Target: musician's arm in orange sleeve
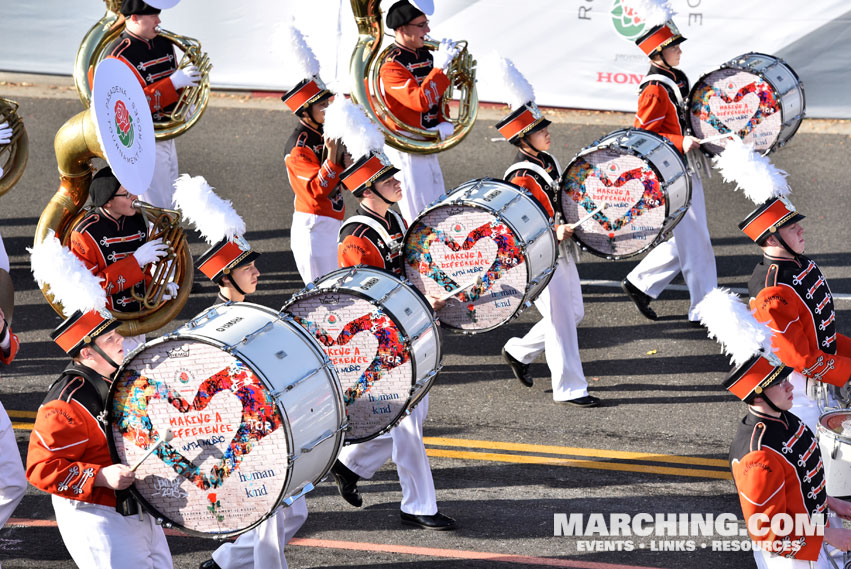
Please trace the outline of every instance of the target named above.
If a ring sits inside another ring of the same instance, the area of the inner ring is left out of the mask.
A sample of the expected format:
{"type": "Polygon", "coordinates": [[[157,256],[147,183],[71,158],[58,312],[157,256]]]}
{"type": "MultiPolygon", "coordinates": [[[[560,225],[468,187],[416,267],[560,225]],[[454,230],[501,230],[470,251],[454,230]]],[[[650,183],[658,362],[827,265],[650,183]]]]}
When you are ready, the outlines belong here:
{"type": "Polygon", "coordinates": [[[339,182],[339,176],[345,168],[326,159],[321,165],[313,152],[306,148],[297,146],[287,155],[285,162],[290,184],[299,199],[307,203],[316,203],[319,198],[327,198],[333,191],[339,182]]]}
{"type": "Polygon", "coordinates": [[[95,276],[105,280],[100,284],[111,294],[127,289],[144,280],[148,283],[150,276],[145,274],[139,266],[135,256],[129,255],[125,258],[104,266],[100,264],[100,254],[98,248],[89,235],[73,231],[71,235],[70,249],[73,254],[78,257],[95,276]]]}
{"type": "Polygon", "coordinates": [[[683,153],[683,134],[668,132],[670,124],[679,124],[676,107],[671,100],[667,91],[662,85],[650,84],[642,91],[638,101],[638,109],[635,116],[634,127],[654,132],[667,138],[683,153]]]}
{"type": "Polygon", "coordinates": [[[382,255],[370,240],[348,235],[338,246],[338,264],[342,267],[349,267],[361,264],[378,268],[385,268],[384,260],[382,255]]]}
{"type": "Polygon", "coordinates": [[[441,69],[435,68],[426,76],[420,85],[407,68],[395,61],[388,61],[383,64],[380,71],[380,75],[385,94],[392,98],[405,107],[418,112],[425,112],[437,104],[450,83],[448,78],[441,69]]]}
{"type": "Polygon", "coordinates": [[[513,184],[524,188],[531,192],[537,200],[545,209],[550,217],[554,217],[554,210],[552,206],[551,201],[547,195],[535,179],[531,176],[515,176],[509,182],[513,184]]]}
{"type": "Polygon", "coordinates": [[[163,78],[148,85],[144,79],[132,63],[124,57],[110,55],[109,57],[120,60],[133,70],[146,96],[151,112],[165,108],[174,103],[176,103],[179,97],[178,93],[169,77],[163,78]]]}

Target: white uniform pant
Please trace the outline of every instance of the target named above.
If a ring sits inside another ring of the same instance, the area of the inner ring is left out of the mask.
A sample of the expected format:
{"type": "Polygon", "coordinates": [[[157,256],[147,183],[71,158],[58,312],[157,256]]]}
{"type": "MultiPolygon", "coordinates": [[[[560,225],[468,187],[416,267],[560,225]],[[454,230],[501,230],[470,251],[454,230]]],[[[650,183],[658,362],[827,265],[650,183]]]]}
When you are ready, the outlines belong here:
{"type": "Polygon", "coordinates": [[[396,426],[387,433],[366,442],[344,447],[338,459],[361,478],[371,479],[377,470],[390,458],[396,465],[402,490],[401,512],[414,515],[434,515],[438,512],[433,479],[423,441],[423,425],[428,411],[429,399],[428,393],[415,409],[396,426]]]}
{"type": "Polygon", "coordinates": [[[814,434],[818,433],[817,427],[818,425],[820,414],[817,401],[809,398],[807,392],[807,379],[802,375],[794,370],[789,376],[789,380],[793,387],[793,403],[790,412],[798,417],[814,434]]]}
{"type": "Polygon", "coordinates": [[[586,379],[581,364],[576,328],[584,316],[584,311],[579,276],[574,262],[560,255],[551,281],[535,301],[535,305],[543,317],[526,334],[523,338],[514,337],[508,340],[504,348],[512,357],[525,364],[532,363],[544,350],[552,378],[553,400],[560,401],[574,399],[588,395],[586,379]]]}
{"type": "Polygon", "coordinates": [[[626,277],[634,286],[655,300],[670,282],[681,272],[689,291],[690,297],[689,320],[698,320],[694,308],[717,284],[717,277],[715,260],[708,229],[702,183],[698,174],[692,174],[691,178],[692,190],[691,203],[686,213],[673,230],[673,237],[655,247],[626,277]]]}
{"type": "Polygon", "coordinates": [[[390,161],[401,171],[397,175],[402,187],[402,197],[399,203],[399,209],[404,219],[410,225],[415,218],[430,204],[445,195],[445,184],[436,153],[423,155],[404,153],[385,144],[384,151],[390,161]]]}
{"type": "MultiPolygon", "coordinates": [[[[758,569],[833,569],[833,565],[831,565],[824,550],[822,549],[818,559],[814,562],[802,560],[790,559],[780,556],[772,555],[761,550],[757,550],[753,552],[756,563],[758,569]]],[[[838,563],[840,568],[842,567],[841,558],[838,563]]]]}
{"type": "Polygon", "coordinates": [[[155,152],[156,156],[154,172],[149,188],[139,199],[160,208],[174,208],[172,198],[174,191],[174,183],[179,176],[178,167],[178,159],[174,139],[163,141],[156,141],[155,146],[155,152]]]}
{"type": "Polygon", "coordinates": [[[11,422],[1,402],[0,405],[0,529],[6,523],[25,494],[27,487],[27,482],[23,465],[11,422]]]}
{"type": "Polygon", "coordinates": [[[0,236],[0,269],[7,271],[5,272],[10,272],[10,265],[9,258],[2,239],[2,236],[0,236]]]}
{"type": "Polygon", "coordinates": [[[224,543],[212,555],[215,562],[223,569],[288,569],[284,553],[285,546],[291,539],[307,519],[308,513],[305,498],[301,497],[288,507],[279,507],[272,516],[253,529],[241,535],[233,542],[224,543]]]}
{"type": "Polygon", "coordinates": [[[80,569],[127,569],[173,569],[172,559],[163,530],[149,514],[127,516],[122,516],[112,507],[73,500],[53,495],[52,501],[60,534],[73,560],[80,569]]]}
{"type": "Polygon", "coordinates": [[[293,215],[291,229],[291,246],[298,272],[305,284],[309,283],[320,277],[339,268],[337,253],[338,235],[342,222],[334,218],[295,211],[293,215]]]}

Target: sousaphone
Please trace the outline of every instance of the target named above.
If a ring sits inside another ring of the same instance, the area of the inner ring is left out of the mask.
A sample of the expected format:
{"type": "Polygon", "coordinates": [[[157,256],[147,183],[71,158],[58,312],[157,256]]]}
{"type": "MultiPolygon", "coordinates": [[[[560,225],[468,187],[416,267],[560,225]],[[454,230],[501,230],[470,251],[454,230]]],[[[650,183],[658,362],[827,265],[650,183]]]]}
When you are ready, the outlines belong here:
{"type": "Polygon", "coordinates": [[[2,172],[0,176],[0,196],[9,191],[20,179],[25,169],[28,158],[28,136],[22,120],[17,112],[18,104],[14,101],[0,97],[0,124],[6,123],[12,130],[11,140],[8,144],[0,146],[0,168],[2,172]]]}
{"type": "MultiPolygon", "coordinates": [[[[94,76],[91,107],[70,118],[57,133],[54,144],[60,176],[60,187],[40,216],[34,243],[41,243],[52,229],[65,246],[69,243],[71,230],[86,212],[81,210],[87,200],[93,171],[90,159],[98,157],[107,161],[119,181],[130,193],[141,194],[147,190],[153,175],[155,156],[154,126],[144,92],[130,67],[118,59],[107,59],[98,64],[94,76]]],[[[182,231],[179,212],[142,205],[141,209],[153,226],[149,238],[163,237],[169,248],[169,255],[160,261],[155,272],[155,278],[147,288],[145,308],[138,312],[112,312],[115,317],[123,322],[118,332],[126,336],[142,334],[158,329],[174,319],[188,299],[193,280],[193,263],[182,231]],[[177,299],[162,301],[162,289],[171,281],[179,283],[180,288],[177,299]]],[[[61,315],[61,307],[42,289],[50,305],[61,315]]]]}

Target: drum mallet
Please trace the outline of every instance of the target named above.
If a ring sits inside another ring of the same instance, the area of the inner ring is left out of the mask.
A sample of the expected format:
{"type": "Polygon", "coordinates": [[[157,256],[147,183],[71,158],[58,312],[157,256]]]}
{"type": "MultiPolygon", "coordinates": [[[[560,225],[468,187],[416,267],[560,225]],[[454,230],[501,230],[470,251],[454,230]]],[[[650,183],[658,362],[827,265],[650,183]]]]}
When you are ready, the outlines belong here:
{"type": "Polygon", "coordinates": [[[700,145],[708,143],[713,142],[727,138],[731,138],[738,137],[738,135],[734,133],[730,132],[731,133],[726,133],[712,136],[702,139],[698,141],[700,145]]]}
{"type": "Polygon", "coordinates": [[[134,472],[142,463],[145,460],[152,454],[164,443],[170,442],[173,438],[173,434],[170,429],[166,429],[165,435],[161,438],[129,469],[134,472]]]}
{"type": "Polygon", "coordinates": [[[443,296],[438,298],[439,301],[446,301],[451,298],[457,295],[466,291],[475,286],[481,286],[482,282],[482,278],[480,275],[476,280],[465,286],[461,287],[460,286],[447,293],[443,296]]]}
{"type": "Polygon", "coordinates": [[[594,210],[581,218],[576,222],[572,224],[568,224],[573,231],[574,230],[586,221],[590,219],[599,212],[603,211],[609,207],[609,203],[604,203],[603,205],[598,207],[594,210]]]}

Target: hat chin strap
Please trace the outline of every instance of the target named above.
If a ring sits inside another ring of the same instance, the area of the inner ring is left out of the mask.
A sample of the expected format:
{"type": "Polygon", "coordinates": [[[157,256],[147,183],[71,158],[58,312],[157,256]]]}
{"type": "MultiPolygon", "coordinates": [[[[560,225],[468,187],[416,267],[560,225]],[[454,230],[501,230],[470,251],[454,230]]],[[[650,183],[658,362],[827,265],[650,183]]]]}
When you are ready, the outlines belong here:
{"type": "Polygon", "coordinates": [[[769,407],[775,411],[775,412],[782,413],[783,411],[776,406],[764,391],[761,395],[762,399],[767,403],[769,407]]]}
{"type": "Polygon", "coordinates": [[[778,231],[774,235],[782,247],[796,259],[801,255],[790,248],[778,231]]]}
{"type": "Polygon", "coordinates": [[[110,365],[116,369],[109,375],[113,375],[118,369],[121,366],[118,364],[99,347],[93,340],[89,346],[96,352],[110,365]]]}
{"type": "Polygon", "coordinates": [[[371,190],[373,194],[377,195],[383,202],[389,206],[392,206],[394,202],[391,201],[387,199],[383,196],[381,192],[378,191],[374,183],[373,186],[369,189],[371,190]]]}
{"type": "Polygon", "coordinates": [[[247,296],[247,293],[241,289],[241,288],[237,283],[232,274],[233,272],[232,270],[227,276],[229,281],[231,284],[236,290],[239,293],[245,297],[247,296]]]}

